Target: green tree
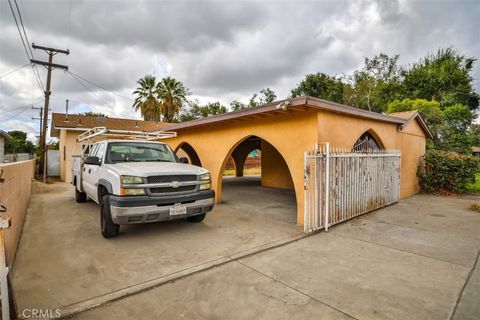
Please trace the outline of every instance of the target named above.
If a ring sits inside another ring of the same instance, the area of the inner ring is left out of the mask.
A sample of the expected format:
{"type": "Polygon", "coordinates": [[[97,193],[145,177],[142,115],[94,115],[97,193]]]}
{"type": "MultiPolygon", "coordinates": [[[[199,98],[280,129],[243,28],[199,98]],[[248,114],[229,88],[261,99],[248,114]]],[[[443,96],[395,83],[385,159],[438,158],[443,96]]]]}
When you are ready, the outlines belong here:
{"type": "Polygon", "coordinates": [[[136,97],[134,101],[133,107],[136,111],[140,110],[140,112],[143,118],[148,121],[161,121],[161,106],[158,95],[158,87],[156,82],[156,78],[150,75],[148,75],[137,81],[138,87],[133,93],[136,97]]]}
{"type": "Polygon", "coordinates": [[[184,110],[179,116],[178,121],[183,122],[188,121],[220,114],[227,112],[227,108],[219,102],[208,103],[203,106],[200,105],[198,100],[188,101],[188,109],[184,110]]]}
{"type": "Polygon", "coordinates": [[[446,107],[443,113],[443,118],[444,122],[442,127],[439,130],[440,142],[437,144],[439,149],[458,152],[458,153],[471,154],[471,148],[473,145],[475,138],[475,133],[471,132],[471,127],[474,115],[467,106],[458,104],[452,106],[446,107]]]}
{"type": "Polygon", "coordinates": [[[470,129],[472,137],[472,145],[475,146],[480,147],[480,124],[472,124],[470,129]]]}
{"type": "Polygon", "coordinates": [[[200,110],[202,117],[207,117],[215,115],[222,114],[227,112],[227,108],[217,101],[218,102],[208,103],[200,109],[200,110]]]}
{"type": "Polygon", "coordinates": [[[164,78],[158,83],[156,91],[158,95],[160,102],[160,107],[161,113],[163,117],[163,121],[168,122],[172,122],[175,118],[179,112],[186,101],[186,96],[188,95],[188,91],[185,87],[182,82],[170,77],[166,77],[168,78],[164,78]]]}
{"type": "Polygon", "coordinates": [[[267,88],[260,90],[260,104],[266,104],[271,103],[275,101],[277,97],[275,93],[272,89],[268,88],[267,88]]]}
{"type": "Polygon", "coordinates": [[[237,100],[233,100],[230,104],[230,107],[232,111],[235,111],[244,109],[248,107],[249,106],[237,100]]]}
{"type": "Polygon", "coordinates": [[[345,85],[341,80],[323,73],[317,73],[315,74],[307,74],[304,80],[299,83],[296,88],[292,89],[291,92],[292,97],[307,95],[341,103],[343,102],[344,89],[345,85]]]}
{"type": "Polygon", "coordinates": [[[365,58],[363,68],[354,72],[352,76],[344,77],[347,82],[344,89],[343,103],[371,111],[381,112],[385,111],[388,103],[396,99],[401,99],[401,81],[400,72],[401,68],[398,65],[399,54],[391,57],[383,53],[370,58],[365,58]]]}
{"type": "Polygon", "coordinates": [[[404,77],[403,86],[405,91],[405,95],[411,98],[419,98],[429,100],[439,101],[442,108],[458,104],[467,105],[471,110],[475,110],[479,105],[480,96],[472,89],[473,78],[471,74],[476,58],[466,56],[452,48],[444,48],[438,50],[436,54],[432,54],[428,55],[415,64],[409,69],[404,71],[404,77]]]}
{"type": "Polygon", "coordinates": [[[27,153],[31,154],[35,153],[35,149],[36,149],[35,145],[31,142],[27,140],[27,133],[22,131],[15,130],[7,132],[13,139],[6,139],[4,149],[5,147],[5,153],[27,153]]]}
{"type": "Polygon", "coordinates": [[[277,97],[275,93],[272,89],[268,88],[267,88],[260,90],[260,94],[254,93],[250,99],[249,100],[248,104],[245,104],[236,100],[235,100],[230,103],[230,107],[232,111],[235,111],[253,107],[274,102],[277,97]]]}

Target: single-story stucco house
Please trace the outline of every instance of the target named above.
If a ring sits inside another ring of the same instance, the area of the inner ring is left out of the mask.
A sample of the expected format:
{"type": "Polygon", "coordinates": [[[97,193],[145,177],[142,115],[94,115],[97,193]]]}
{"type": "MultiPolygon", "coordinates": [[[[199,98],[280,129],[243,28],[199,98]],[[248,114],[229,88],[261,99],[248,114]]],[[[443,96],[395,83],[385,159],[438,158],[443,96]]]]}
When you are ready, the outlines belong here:
{"type": "Polygon", "coordinates": [[[332,147],[352,150],[360,143],[367,142],[380,150],[397,150],[401,153],[400,179],[400,197],[404,198],[419,191],[417,169],[426,147],[426,141],[433,136],[418,112],[404,112],[388,115],[372,112],[312,97],[304,96],[279,101],[264,105],[177,124],[171,124],[109,118],[98,119],[94,117],[68,116],[70,122],[66,122],[64,114],[52,114],[52,136],[60,138],[61,162],[61,176],[64,181],[71,182],[70,169],[70,159],[77,135],[88,128],[103,126],[113,129],[125,129],[150,131],[171,131],[177,133],[176,137],[163,140],[176,152],[181,151],[187,154],[192,164],[201,165],[211,172],[213,188],[216,192],[216,203],[222,203],[222,182],[225,165],[229,159],[233,158],[238,177],[242,175],[244,162],[249,153],[254,150],[261,150],[262,157],[261,170],[261,185],[267,187],[289,189],[294,191],[297,209],[297,224],[303,224],[305,152],[319,142],[329,142],[332,147]]]}

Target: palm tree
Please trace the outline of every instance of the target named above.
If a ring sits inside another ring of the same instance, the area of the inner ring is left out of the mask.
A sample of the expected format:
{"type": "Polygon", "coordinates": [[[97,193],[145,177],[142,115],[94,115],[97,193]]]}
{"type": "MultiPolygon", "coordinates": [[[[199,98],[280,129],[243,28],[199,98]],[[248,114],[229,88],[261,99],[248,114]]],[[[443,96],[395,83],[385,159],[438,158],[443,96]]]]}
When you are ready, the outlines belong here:
{"type": "Polygon", "coordinates": [[[177,114],[180,110],[186,100],[186,96],[188,95],[188,91],[182,83],[170,77],[166,77],[159,82],[157,86],[157,93],[159,98],[161,102],[161,112],[163,116],[163,120],[167,122],[172,122],[177,114]]]}
{"type": "Polygon", "coordinates": [[[157,121],[161,121],[161,104],[159,100],[157,89],[158,85],[155,77],[150,75],[146,75],[145,77],[137,81],[138,85],[137,89],[132,93],[137,96],[134,102],[133,106],[136,111],[140,110],[142,116],[144,120],[157,121]]]}

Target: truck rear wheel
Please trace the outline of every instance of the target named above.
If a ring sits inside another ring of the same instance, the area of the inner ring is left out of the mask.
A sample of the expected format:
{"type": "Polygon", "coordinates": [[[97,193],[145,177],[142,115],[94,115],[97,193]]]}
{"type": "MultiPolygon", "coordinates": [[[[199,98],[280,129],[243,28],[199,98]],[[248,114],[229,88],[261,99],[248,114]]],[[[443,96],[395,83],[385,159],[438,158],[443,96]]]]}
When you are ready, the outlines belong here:
{"type": "Polygon", "coordinates": [[[105,194],[102,198],[101,207],[100,217],[101,227],[101,232],[104,238],[110,238],[118,236],[120,226],[117,224],[113,223],[111,216],[110,205],[110,201],[109,203],[110,196],[105,194]]]}
{"type": "Polygon", "coordinates": [[[192,223],[198,223],[203,221],[206,215],[204,212],[203,214],[201,214],[193,216],[187,217],[187,220],[192,223]]]}
{"type": "Polygon", "coordinates": [[[81,203],[86,202],[86,193],[82,192],[79,191],[76,186],[74,186],[75,190],[75,196],[76,202],[81,203]]]}

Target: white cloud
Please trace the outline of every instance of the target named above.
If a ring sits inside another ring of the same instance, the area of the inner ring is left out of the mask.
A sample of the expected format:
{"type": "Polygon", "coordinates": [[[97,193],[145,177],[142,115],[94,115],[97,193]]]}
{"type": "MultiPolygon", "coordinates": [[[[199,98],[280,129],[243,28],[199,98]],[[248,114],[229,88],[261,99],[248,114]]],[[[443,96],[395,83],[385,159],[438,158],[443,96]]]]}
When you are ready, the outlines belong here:
{"type": "MultiPolygon", "coordinates": [[[[322,72],[333,74],[346,74],[361,66],[365,57],[381,53],[400,54],[400,63],[411,63],[429,52],[451,45],[469,55],[480,57],[478,21],[480,17],[480,6],[474,1],[381,1],[368,0],[364,1],[282,1],[228,2],[191,1],[187,2],[144,1],[133,4],[127,1],[22,1],[23,15],[30,41],[44,45],[71,49],[70,56],[56,55],[55,62],[68,65],[70,70],[111,90],[114,94],[85,83],[94,93],[86,89],[69,75],[60,70],[53,71],[51,109],[55,112],[64,112],[66,99],[70,99],[70,112],[95,111],[118,117],[140,118],[131,106],[132,102],[119,96],[131,97],[139,78],[152,73],[158,76],[170,75],[183,82],[201,102],[219,101],[227,105],[234,99],[246,102],[251,95],[266,87],[272,88],[280,99],[289,95],[290,91],[307,73],[322,72]]],[[[16,114],[15,108],[34,103],[41,106],[41,91],[37,88],[30,68],[25,68],[0,80],[0,128],[7,129],[5,120],[16,114]]],[[[0,1],[0,75],[25,64],[27,60],[7,3],[0,1]]],[[[29,124],[30,135],[37,122],[30,117],[37,115],[35,110],[27,110],[14,119],[29,124]]],[[[480,88],[480,69],[478,63],[475,70],[477,92],[480,88]]],[[[40,51],[34,51],[37,59],[45,59],[46,55],[40,51]]],[[[45,69],[39,68],[44,81],[45,69]]]]}

